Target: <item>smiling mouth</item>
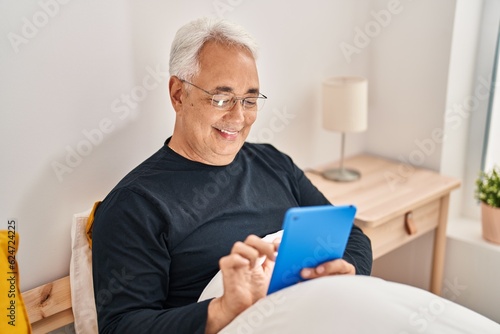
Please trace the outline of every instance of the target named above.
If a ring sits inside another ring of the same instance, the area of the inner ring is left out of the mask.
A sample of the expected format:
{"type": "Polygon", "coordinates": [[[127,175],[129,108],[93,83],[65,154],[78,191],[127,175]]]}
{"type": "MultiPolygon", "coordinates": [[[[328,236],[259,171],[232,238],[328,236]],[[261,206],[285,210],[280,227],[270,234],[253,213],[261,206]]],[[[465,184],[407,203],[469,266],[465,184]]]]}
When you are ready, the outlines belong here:
{"type": "Polygon", "coordinates": [[[240,131],[238,131],[223,129],[216,128],[214,126],[214,129],[216,129],[223,138],[228,139],[234,139],[238,136],[239,132],[240,131]]]}

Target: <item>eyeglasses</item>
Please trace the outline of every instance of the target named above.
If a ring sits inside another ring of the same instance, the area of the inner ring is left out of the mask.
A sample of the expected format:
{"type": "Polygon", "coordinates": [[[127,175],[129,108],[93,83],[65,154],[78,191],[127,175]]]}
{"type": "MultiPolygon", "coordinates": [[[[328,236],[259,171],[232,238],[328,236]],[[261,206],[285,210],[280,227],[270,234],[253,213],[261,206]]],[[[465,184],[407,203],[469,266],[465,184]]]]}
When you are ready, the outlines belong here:
{"type": "Polygon", "coordinates": [[[214,94],[190,82],[181,79],[181,81],[201,90],[212,97],[211,101],[211,105],[215,108],[222,111],[228,111],[232,109],[238,100],[241,103],[243,110],[254,111],[261,110],[264,104],[267,97],[260,92],[258,96],[238,97],[233,94],[229,93],[221,94],[214,94]]]}

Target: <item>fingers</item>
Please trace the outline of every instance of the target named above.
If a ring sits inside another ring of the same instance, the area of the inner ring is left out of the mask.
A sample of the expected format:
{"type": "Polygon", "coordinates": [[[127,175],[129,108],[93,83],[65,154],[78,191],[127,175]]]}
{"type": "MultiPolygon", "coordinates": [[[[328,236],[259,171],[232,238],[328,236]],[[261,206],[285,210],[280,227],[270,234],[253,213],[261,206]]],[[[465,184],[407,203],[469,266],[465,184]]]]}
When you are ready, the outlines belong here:
{"type": "Polygon", "coordinates": [[[220,265],[225,267],[230,266],[236,267],[248,265],[252,268],[257,264],[259,258],[264,256],[273,261],[275,260],[275,255],[278,245],[275,243],[269,243],[254,235],[251,235],[246,238],[244,242],[236,242],[233,246],[229,255],[221,259],[220,265]]]}
{"type": "Polygon", "coordinates": [[[264,256],[273,261],[275,260],[275,253],[277,249],[277,245],[273,243],[269,243],[254,235],[250,235],[245,239],[244,243],[236,243],[235,246],[241,246],[240,250],[244,248],[249,252],[247,248],[252,249],[251,254],[252,252],[253,257],[248,259],[251,261],[251,265],[254,265],[258,257],[264,256]]]}
{"type": "Polygon", "coordinates": [[[280,238],[275,238],[272,242],[275,246],[276,249],[278,249],[282,239],[280,238]]]}
{"type": "Polygon", "coordinates": [[[351,275],[355,275],[356,273],[355,267],[353,265],[342,259],[337,259],[332,261],[327,262],[320,265],[315,268],[304,268],[301,272],[301,276],[305,279],[310,279],[324,276],[335,275],[344,275],[348,274],[351,275]]]}

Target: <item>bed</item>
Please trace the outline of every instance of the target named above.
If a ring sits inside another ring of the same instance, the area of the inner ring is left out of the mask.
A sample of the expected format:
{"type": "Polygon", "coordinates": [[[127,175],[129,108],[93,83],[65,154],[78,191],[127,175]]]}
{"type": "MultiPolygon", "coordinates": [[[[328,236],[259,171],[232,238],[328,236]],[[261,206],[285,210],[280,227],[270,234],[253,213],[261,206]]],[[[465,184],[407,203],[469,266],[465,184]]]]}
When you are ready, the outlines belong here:
{"type": "MultiPolygon", "coordinates": [[[[264,298],[245,311],[219,333],[221,334],[238,333],[324,333],[336,332],[345,334],[354,333],[393,333],[398,334],[421,333],[443,333],[500,334],[500,325],[473,311],[422,289],[373,277],[359,276],[334,276],[309,281],[279,291],[264,298]]],[[[87,221],[92,210],[73,216],[72,235],[72,256],[69,276],[43,285],[23,293],[23,298],[34,333],[46,333],[70,324],[74,322],[75,332],[87,334],[97,333],[97,326],[91,276],[91,256],[87,232],[87,221]]],[[[218,273],[205,288],[200,300],[218,296],[223,293],[221,277],[218,273]]]]}

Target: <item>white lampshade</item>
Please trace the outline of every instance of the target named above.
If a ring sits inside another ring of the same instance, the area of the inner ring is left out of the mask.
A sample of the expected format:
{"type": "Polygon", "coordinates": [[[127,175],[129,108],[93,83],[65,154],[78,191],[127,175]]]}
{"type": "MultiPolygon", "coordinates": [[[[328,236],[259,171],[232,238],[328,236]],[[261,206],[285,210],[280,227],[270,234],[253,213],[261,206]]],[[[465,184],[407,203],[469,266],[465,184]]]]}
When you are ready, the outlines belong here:
{"type": "Polygon", "coordinates": [[[368,83],[366,78],[360,77],[335,77],[327,79],[323,82],[323,89],[322,93],[323,103],[323,127],[327,130],[342,132],[358,132],[365,131],[367,127],[368,93],[368,83]]]}

